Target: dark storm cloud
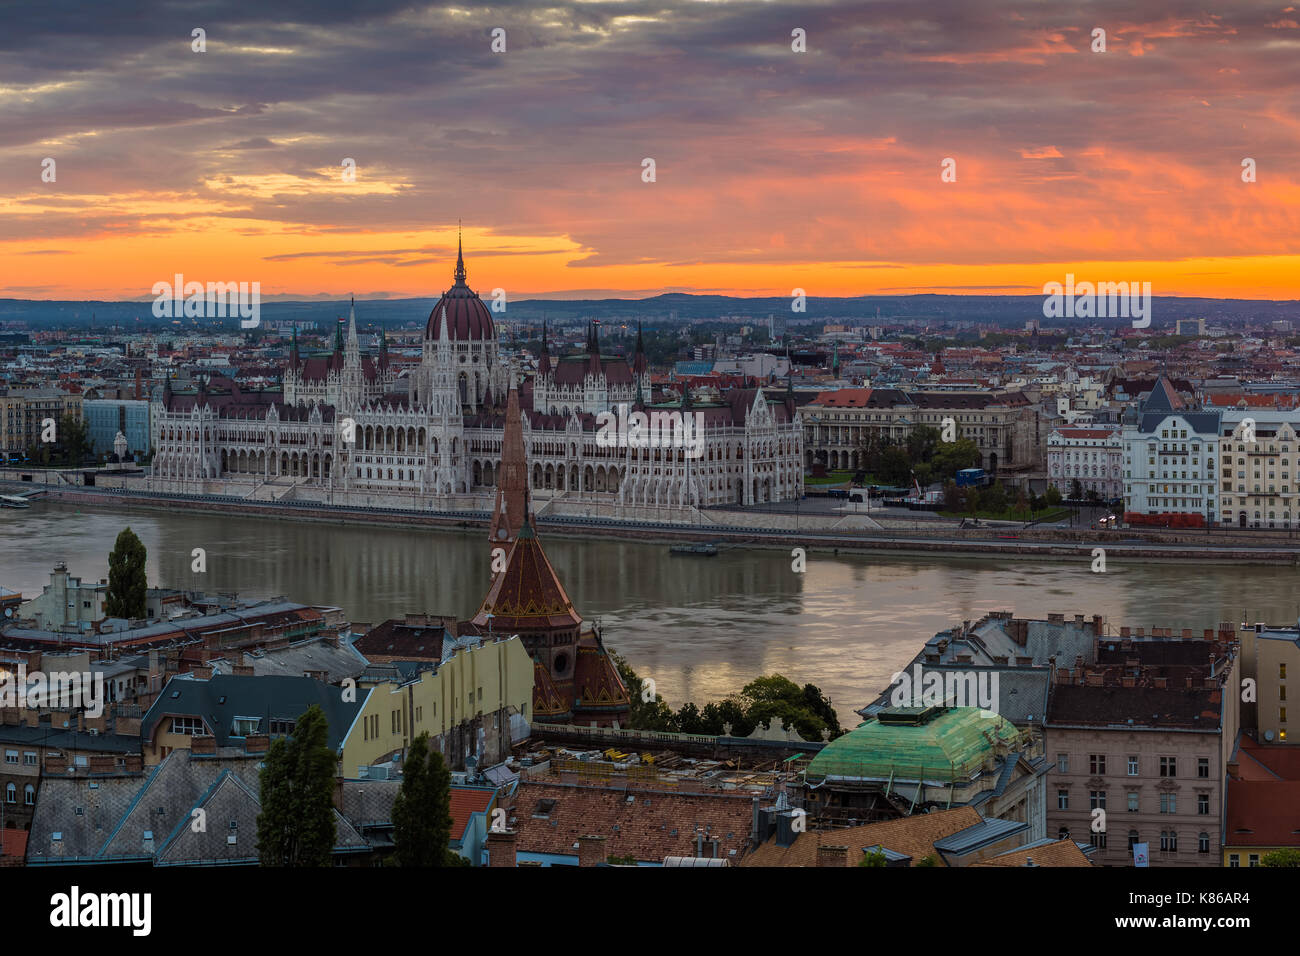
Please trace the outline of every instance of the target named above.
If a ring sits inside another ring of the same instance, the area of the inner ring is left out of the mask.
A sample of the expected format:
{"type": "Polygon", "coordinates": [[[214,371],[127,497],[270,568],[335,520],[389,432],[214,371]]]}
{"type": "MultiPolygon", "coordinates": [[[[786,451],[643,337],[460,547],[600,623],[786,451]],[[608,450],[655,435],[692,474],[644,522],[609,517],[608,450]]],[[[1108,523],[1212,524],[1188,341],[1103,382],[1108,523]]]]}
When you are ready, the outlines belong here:
{"type": "MultiPolygon", "coordinates": [[[[1167,229],[1165,197],[1222,169],[1228,183],[1241,156],[1262,154],[1272,175],[1295,176],[1295,127],[1279,121],[1295,111],[1300,30],[1287,27],[1281,4],[1245,2],[1212,9],[1179,0],[1058,5],[1032,2],[665,3],[428,5],[405,2],[26,4],[6,10],[0,48],[0,192],[27,191],[41,155],[58,156],[61,180],[83,192],[147,190],[222,206],[213,215],[299,224],[305,231],[400,230],[448,224],[459,217],[504,234],[569,236],[589,252],[581,267],[647,261],[690,263],[718,256],[737,262],[818,256],[849,261],[913,255],[912,222],[931,214],[965,215],[966,229],[929,229],[935,254],[961,258],[1085,254],[1107,233],[1134,255],[1167,229]],[[968,239],[981,214],[916,195],[917,183],[935,181],[940,156],[958,156],[963,183],[979,183],[990,222],[983,244],[968,239]],[[1062,231],[1053,250],[1042,249],[1043,221],[1065,200],[1076,205],[1077,242],[1062,231]],[[388,191],[329,189],[344,157],[356,159],[359,185],[388,183],[388,191]],[[656,159],[659,179],[652,189],[639,181],[642,157],[656,159]],[[1095,26],[1108,29],[1108,53],[1087,52],[1095,26]],[[807,30],[809,54],[790,53],[790,30],[807,30]],[[489,52],[490,30],[508,30],[508,53],[489,52]],[[1117,209],[1120,186],[1152,212],[1117,209]],[[189,49],[194,26],[207,31],[207,53],[189,49]]],[[[53,236],[87,226],[85,213],[51,210],[41,217],[53,236]]],[[[1273,209],[1250,213],[1260,235],[1288,225],[1289,212],[1273,209]]]]}

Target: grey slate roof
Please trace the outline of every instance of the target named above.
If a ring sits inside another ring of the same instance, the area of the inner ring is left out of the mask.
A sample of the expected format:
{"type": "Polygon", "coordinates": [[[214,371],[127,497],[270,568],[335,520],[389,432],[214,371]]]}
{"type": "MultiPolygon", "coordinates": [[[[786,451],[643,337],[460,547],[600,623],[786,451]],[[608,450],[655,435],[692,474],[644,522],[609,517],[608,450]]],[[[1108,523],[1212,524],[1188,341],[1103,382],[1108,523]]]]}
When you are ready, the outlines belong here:
{"type": "MultiPolygon", "coordinates": [[[[159,866],[256,864],[256,825],[260,807],[259,786],[260,756],[196,756],[178,749],[147,774],[44,780],[28,840],[28,864],[151,862],[159,866]],[[197,832],[192,825],[197,808],[203,810],[204,827],[197,832]]],[[[335,810],[335,853],[364,851],[370,847],[351,824],[335,810]]]]}
{"type": "Polygon", "coordinates": [[[163,721],[170,716],[201,716],[214,736],[218,747],[230,744],[233,719],[237,717],[260,718],[258,733],[269,733],[271,719],[294,721],[313,704],[319,705],[324,712],[328,725],[327,745],[336,753],[364,703],[365,694],[357,694],[354,702],[344,702],[343,689],[308,677],[215,675],[206,680],[184,675],[172,678],[141,721],[141,738],[152,740],[163,721]]]}
{"type": "Polygon", "coordinates": [[[995,819],[983,819],[980,823],[935,841],[934,847],[941,852],[962,855],[973,851],[985,845],[999,841],[1021,831],[1028,830],[1028,824],[1017,821],[995,819]]]}
{"type": "Polygon", "coordinates": [[[115,734],[97,734],[53,728],[47,725],[32,727],[21,725],[0,725],[0,743],[9,743],[41,746],[62,752],[83,752],[118,754],[141,753],[141,739],[137,736],[126,736],[115,734]]]}
{"type": "MultiPolygon", "coordinates": [[[[252,667],[254,676],[302,677],[308,671],[325,671],[327,683],[337,683],[346,678],[356,678],[365,670],[368,661],[348,643],[336,648],[324,639],[316,638],[273,650],[245,653],[244,662],[252,667]]],[[[230,673],[234,663],[214,661],[214,672],[230,673]]]]}

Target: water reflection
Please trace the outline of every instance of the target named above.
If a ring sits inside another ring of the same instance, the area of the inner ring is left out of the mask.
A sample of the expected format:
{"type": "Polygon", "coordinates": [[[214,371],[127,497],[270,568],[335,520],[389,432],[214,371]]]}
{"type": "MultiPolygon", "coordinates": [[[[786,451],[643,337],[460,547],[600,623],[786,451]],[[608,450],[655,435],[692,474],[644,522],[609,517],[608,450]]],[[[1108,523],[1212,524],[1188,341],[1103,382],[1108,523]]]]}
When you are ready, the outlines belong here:
{"type": "MultiPolygon", "coordinates": [[[[965,557],[836,556],[811,552],[805,575],[793,574],[789,551],[725,551],[715,558],[669,557],[667,545],[545,536],[546,551],[580,612],[603,623],[608,641],[675,706],[688,698],[703,702],[733,691],[758,674],[776,672],[823,687],[842,713],[867,702],[936,630],[1002,607],[1033,618],[1055,612],[1105,615],[1109,623],[1201,629],[1241,620],[1294,621],[1299,611],[1291,568],[1245,565],[1186,566],[1109,562],[1107,574],[1092,574],[1087,557],[1068,563],[965,557]]],[[[107,577],[107,556],[120,529],[128,523],[148,547],[150,584],[236,591],[249,596],[285,595],[301,602],[339,604],[357,621],[375,622],[413,610],[471,617],[488,587],[490,557],[484,533],[307,523],[298,521],[83,507],[41,501],[26,511],[0,511],[0,586],[38,594],[56,560],[67,560],[71,572],[92,580],[107,577]],[[207,575],[191,572],[191,551],[198,546],[207,551],[207,575]]]]}

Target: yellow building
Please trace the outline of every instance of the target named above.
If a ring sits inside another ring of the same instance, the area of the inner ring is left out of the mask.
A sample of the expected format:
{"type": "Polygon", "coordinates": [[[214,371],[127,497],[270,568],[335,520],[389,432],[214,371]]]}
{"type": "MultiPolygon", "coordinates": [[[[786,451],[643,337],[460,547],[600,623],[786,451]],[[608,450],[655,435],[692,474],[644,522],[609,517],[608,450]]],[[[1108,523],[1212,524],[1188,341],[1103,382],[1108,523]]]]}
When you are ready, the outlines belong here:
{"type": "Polygon", "coordinates": [[[360,776],[360,769],[404,755],[413,738],[427,731],[432,746],[440,751],[451,769],[463,769],[466,758],[474,754],[480,767],[500,762],[510,753],[510,716],[530,720],[535,667],[518,636],[492,642],[477,637],[457,639],[455,651],[439,664],[436,671],[425,671],[407,682],[383,681],[368,685],[361,711],[343,740],[341,766],[344,777],[360,776]]]}
{"type": "Polygon", "coordinates": [[[1237,634],[1241,644],[1242,672],[1243,681],[1250,679],[1254,684],[1243,684],[1243,727],[1257,731],[1257,739],[1264,744],[1284,744],[1296,742],[1289,734],[1288,706],[1288,679],[1300,678],[1300,633],[1295,626],[1274,626],[1263,624],[1243,624],[1237,634]]]}
{"type": "Polygon", "coordinates": [[[82,415],[82,396],[53,389],[0,389],[0,453],[22,453],[31,446],[40,443],[44,420],[48,418],[58,422],[65,414],[80,419],[82,415]]]}

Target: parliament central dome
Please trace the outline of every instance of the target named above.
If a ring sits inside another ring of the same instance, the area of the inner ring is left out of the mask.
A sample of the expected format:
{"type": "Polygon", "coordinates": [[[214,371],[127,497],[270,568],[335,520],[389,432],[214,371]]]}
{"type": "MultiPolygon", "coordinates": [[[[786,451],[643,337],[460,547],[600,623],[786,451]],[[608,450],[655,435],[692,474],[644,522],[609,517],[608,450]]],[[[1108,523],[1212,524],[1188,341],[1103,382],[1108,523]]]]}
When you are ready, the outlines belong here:
{"type": "Polygon", "coordinates": [[[462,251],[458,240],[458,256],[454,277],[454,285],[441,297],[428,318],[425,338],[436,339],[443,335],[451,341],[484,341],[495,339],[495,330],[490,311],[475,292],[468,287],[462,251]],[[441,328],[445,313],[445,329],[441,328]]]}

